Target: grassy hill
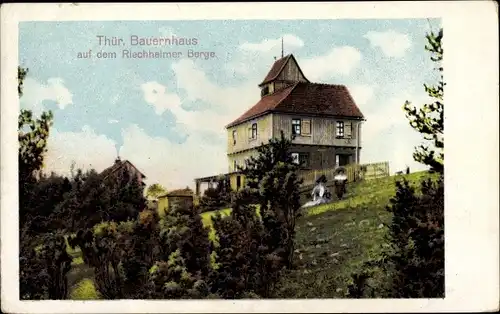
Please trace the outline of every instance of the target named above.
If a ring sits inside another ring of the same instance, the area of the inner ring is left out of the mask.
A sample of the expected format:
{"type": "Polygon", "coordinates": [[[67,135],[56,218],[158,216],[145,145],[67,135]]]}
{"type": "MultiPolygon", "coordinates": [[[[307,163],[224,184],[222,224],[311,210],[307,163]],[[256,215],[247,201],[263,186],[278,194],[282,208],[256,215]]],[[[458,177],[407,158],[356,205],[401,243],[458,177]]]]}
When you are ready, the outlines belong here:
{"type": "Polygon", "coordinates": [[[370,258],[379,254],[386,230],[383,224],[390,223],[391,215],[386,209],[390,199],[395,195],[395,181],[405,177],[411,182],[418,184],[422,178],[430,176],[426,171],[402,176],[394,176],[353,184],[349,187],[347,196],[344,200],[311,208],[297,223],[296,248],[295,258],[296,269],[287,272],[279,284],[276,297],[283,298],[341,298],[346,297],[347,289],[353,272],[359,271],[362,264],[370,258]]]}
{"type": "MultiPolygon", "coordinates": [[[[386,230],[383,225],[390,222],[390,214],[386,209],[390,199],[395,195],[395,181],[405,178],[419,187],[420,180],[431,175],[426,172],[418,172],[407,175],[393,176],[378,179],[350,184],[344,200],[309,208],[297,223],[296,247],[295,260],[296,269],[288,271],[282,279],[277,290],[276,298],[345,298],[352,273],[358,271],[363,263],[380,252],[386,230]]],[[[213,212],[202,213],[204,223],[211,224],[210,218],[213,212]]],[[[226,215],[230,214],[230,209],[224,209],[221,214],[226,215]]]]}
{"type": "MultiPolygon", "coordinates": [[[[405,177],[411,182],[418,182],[423,178],[431,175],[426,172],[419,172],[408,175],[396,176],[350,184],[344,200],[309,208],[303,216],[297,221],[296,250],[296,267],[285,274],[278,286],[276,298],[341,298],[346,296],[347,288],[352,273],[359,270],[360,265],[370,257],[379,254],[385,231],[383,224],[390,222],[390,215],[385,208],[391,198],[395,193],[395,181],[405,177]]],[[[78,276],[78,280],[72,277],[71,299],[83,299],[96,298],[97,294],[90,279],[92,274],[80,275],[89,269],[81,261],[78,252],[73,252],[74,262],[70,277],[78,276]]],[[[215,212],[202,213],[204,225],[211,225],[211,217],[215,212]]],[[[226,215],[230,214],[230,209],[224,209],[221,214],[226,215]]]]}

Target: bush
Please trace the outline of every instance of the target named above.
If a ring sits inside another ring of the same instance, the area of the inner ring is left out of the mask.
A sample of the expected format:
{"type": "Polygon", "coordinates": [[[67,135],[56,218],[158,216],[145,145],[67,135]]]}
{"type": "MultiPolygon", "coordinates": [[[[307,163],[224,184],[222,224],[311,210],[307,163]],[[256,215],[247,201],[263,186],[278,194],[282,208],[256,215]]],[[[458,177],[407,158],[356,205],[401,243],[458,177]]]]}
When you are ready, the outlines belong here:
{"type": "Polygon", "coordinates": [[[45,235],[34,241],[29,241],[29,238],[21,237],[20,248],[20,256],[19,260],[20,266],[20,299],[26,300],[35,299],[48,299],[55,300],[66,299],[68,292],[68,286],[66,274],[70,271],[72,258],[68,254],[66,250],[66,242],[63,235],[59,233],[45,235]]]}
{"type": "Polygon", "coordinates": [[[416,194],[414,187],[409,184],[406,180],[396,183],[397,189],[396,194],[391,200],[387,210],[393,214],[387,239],[389,247],[380,258],[365,264],[362,272],[353,275],[353,282],[350,291],[352,297],[361,297],[366,296],[368,290],[375,290],[370,294],[381,297],[402,298],[433,298],[444,297],[444,186],[443,175],[436,181],[428,179],[421,182],[421,195],[416,194]],[[368,278],[374,274],[367,275],[367,270],[380,269],[389,281],[389,287],[375,287],[367,285],[368,278]]]}
{"type": "Polygon", "coordinates": [[[258,147],[259,155],[248,160],[245,168],[241,169],[246,178],[246,182],[251,192],[251,197],[258,201],[265,230],[268,235],[266,243],[269,250],[281,258],[286,267],[292,266],[294,248],[295,226],[296,220],[299,216],[301,207],[299,189],[302,180],[296,175],[301,165],[295,164],[290,151],[292,142],[284,137],[285,133],[281,132],[281,137],[270,139],[269,143],[258,147]]]}
{"type": "Polygon", "coordinates": [[[222,217],[219,212],[212,218],[213,224],[218,240],[215,248],[216,256],[217,268],[212,271],[210,281],[212,285],[212,292],[218,294],[223,298],[227,298],[231,299],[244,297],[248,293],[258,293],[262,291],[264,285],[261,266],[262,258],[261,252],[264,248],[262,243],[263,229],[262,224],[256,214],[255,206],[249,205],[249,191],[245,189],[238,192],[232,205],[232,211],[230,216],[222,217]]]}
{"type": "Polygon", "coordinates": [[[168,259],[171,253],[180,250],[182,256],[188,271],[191,273],[203,276],[207,275],[210,269],[210,265],[211,243],[209,239],[209,227],[203,225],[202,218],[197,208],[180,203],[178,204],[172,204],[171,209],[163,219],[160,236],[162,244],[164,247],[163,251],[167,254],[163,256],[164,261],[168,259]]]}
{"type": "Polygon", "coordinates": [[[230,187],[228,181],[224,178],[222,178],[217,181],[217,184],[215,188],[211,187],[205,190],[204,194],[201,198],[199,204],[201,213],[211,211],[215,211],[229,206],[231,199],[231,192],[230,187]]]}

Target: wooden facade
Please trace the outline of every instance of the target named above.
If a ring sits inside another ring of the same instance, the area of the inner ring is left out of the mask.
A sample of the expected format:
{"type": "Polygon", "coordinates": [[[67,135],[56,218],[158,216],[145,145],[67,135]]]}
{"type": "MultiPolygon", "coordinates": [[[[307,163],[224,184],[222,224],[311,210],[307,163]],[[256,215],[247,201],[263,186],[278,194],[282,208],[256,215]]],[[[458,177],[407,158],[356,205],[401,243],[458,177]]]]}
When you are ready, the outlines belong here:
{"type": "MultiPolygon", "coordinates": [[[[349,164],[359,164],[361,148],[361,124],[364,119],[345,86],[314,83],[310,83],[302,71],[293,55],[289,55],[276,61],[263,81],[259,85],[261,93],[261,100],[241,116],[227,126],[227,147],[228,173],[226,177],[232,189],[237,190],[244,186],[245,178],[238,172],[238,166],[243,167],[247,159],[257,154],[257,147],[263,144],[267,144],[271,138],[277,138],[283,133],[286,138],[292,139],[292,157],[305,163],[303,171],[328,169],[349,164]]],[[[196,195],[200,190],[200,183],[212,183],[214,177],[196,178],[196,195]]]]}
{"type": "MultiPolygon", "coordinates": [[[[233,127],[227,128],[227,134],[228,138],[227,147],[227,154],[229,155],[246,150],[259,146],[263,143],[267,143],[272,136],[273,126],[273,115],[266,115],[255,118],[233,127]],[[257,127],[256,137],[252,139],[252,127],[255,123],[257,127]]],[[[230,166],[228,171],[232,171],[230,166]]]]}
{"type": "Polygon", "coordinates": [[[286,138],[291,138],[292,134],[292,120],[300,120],[303,129],[305,122],[309,125],[310,132],[296,136],[293,142],[298,144],[321,145],[333,146],[356,147],[356,146],[361,147],[361,143],[357,141],[358,137],[358,133],[361,128],[361,121],[353,119],[343,119],[331,117],[322,117],[306,116],[298,114],[285,114],[277,113],[273,115],[273,135],[278,136],[282,130],[286,138]],[[343,122],[345,130],[350,130],[349,135],[345,134],[344,138],[337,138],[336,133],[336,122],[343,122]]]}

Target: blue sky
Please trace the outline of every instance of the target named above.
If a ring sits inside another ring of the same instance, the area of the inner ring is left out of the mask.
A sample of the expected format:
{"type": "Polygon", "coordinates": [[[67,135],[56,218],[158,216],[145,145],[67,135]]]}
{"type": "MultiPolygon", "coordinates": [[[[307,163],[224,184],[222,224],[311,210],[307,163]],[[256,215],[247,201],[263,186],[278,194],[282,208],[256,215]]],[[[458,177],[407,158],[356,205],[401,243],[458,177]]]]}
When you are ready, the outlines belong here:
{"type": "Polygon", "coordinates": [[[79,167],[101,170],[110,165],[118,154],[136,165],[148,178],[148,183],[158,182],[171,189],[193,184],[193,178],[227,172],[225,125],[252,106],[261,97],[257,85],[267,73],[274,60],[281,55],[281,40],[283,36],[285,54],[293,53],[307,78],[311,81],[347,85],[367,120],[362,129],[362,162],[389,161],[392,172],[408,166],[416,170],[424,167],[412,161],[413,147],[422,141],[421,136],[409,127],[402,108],[405,99],[420,104],[427,99],[422,84],[435,81],[436,75],[428,53],[424,50],[425,34],[431,27],[437,31],[441,21],[433,19],[401,20],[378,20],[184,21],[26,22],[19,23],[19,61],[21,66],[29,68],[29,75],[25,83],[25,93],[21,100],[21,107],[39,112],[50,109],[54,112],[54,125],[49,142],[46,163],[47,170],[67,174],[73,161],[79,167]],[[189,46],[138,47],[128,45],[131,35],[146,37],[198,38],[198,44],[189,46]],[[129,59],[121,57],[123,49],[182,52],[185,57],[176,59],[129,59]],[[98,46],[98,35],[123,38],[125,46],[98,46]],[[216,56],[207,60],[187,58],[188,49],[212,53],[216,56]],[[117,52],[117,59],[96,59],[97,51],[117,52]],[[77,55],[92,49],[92,58],[79,59],[77,55]]]}

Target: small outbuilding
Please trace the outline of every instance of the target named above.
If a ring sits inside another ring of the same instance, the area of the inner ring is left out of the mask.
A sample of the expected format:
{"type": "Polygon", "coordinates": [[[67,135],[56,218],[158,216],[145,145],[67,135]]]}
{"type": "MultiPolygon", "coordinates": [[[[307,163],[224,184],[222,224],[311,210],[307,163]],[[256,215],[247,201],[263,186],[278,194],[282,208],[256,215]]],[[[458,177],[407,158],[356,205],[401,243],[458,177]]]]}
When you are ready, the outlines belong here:
{"type": "Polygon", "coordinates": [[[194,192],[188,186],[184,189],[180,189],[171,191],[159,197],[158,198],[158,208],[159,212],[163,212],[165,213],[169,211],[172,207],[176,205],[183,206],[189,208],[193,207],[194,197],[194,192]]]}

